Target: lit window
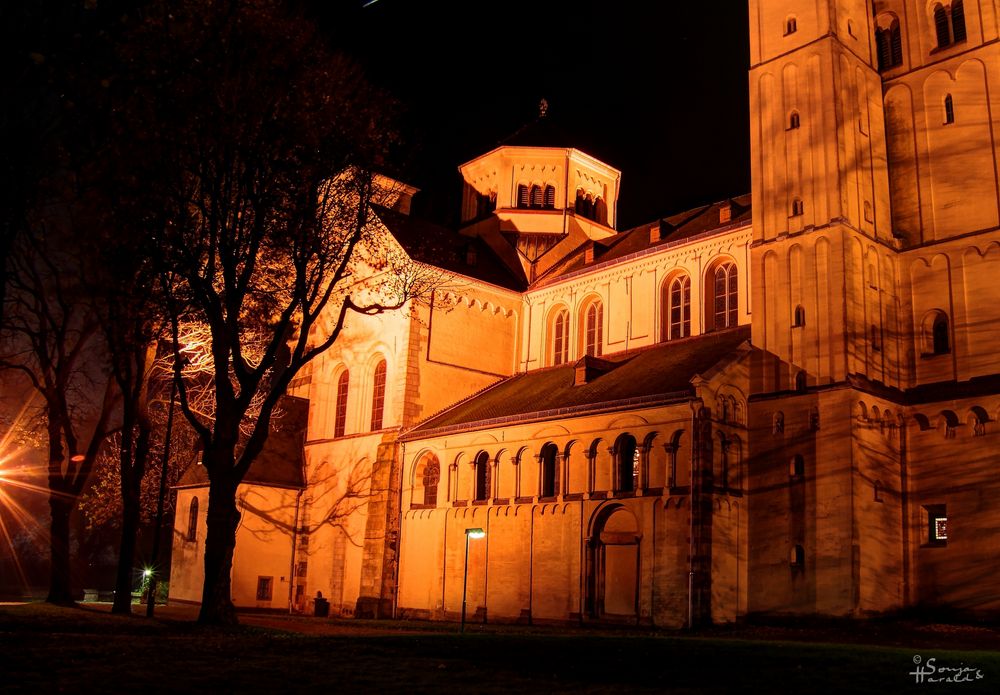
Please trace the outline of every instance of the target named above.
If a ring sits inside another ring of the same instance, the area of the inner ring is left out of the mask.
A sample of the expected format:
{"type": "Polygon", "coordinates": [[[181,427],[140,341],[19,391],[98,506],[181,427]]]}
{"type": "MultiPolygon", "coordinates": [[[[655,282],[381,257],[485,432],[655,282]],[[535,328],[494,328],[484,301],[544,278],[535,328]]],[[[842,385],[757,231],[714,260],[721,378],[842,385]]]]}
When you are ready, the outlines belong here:
{"type": "Polygon", "coordinates": [[[664,316],[662,331],[664,340],[683,338],[690,335],[691,310],[690,303],[690,278],[686,275],[682,275],[673,279],[669,284],[665,286],[661,298],[664,316]]]}
{"type": "Polygon", "coordinates": [[[334,437],[341,437],[345,435],[346,429],[347,410],[349,383],[349,372],[346,370],[339,376],[336,393],[336,403],[334,433],[334,437]]]}
{"type": "Polygon", "coordinates": [[[790,566],[800,568],[804,566],[804,559],[805,559],[803,546],[797,544],[792,547],[790,554],[790,566]]]}
{"type": "Polygon", "coordinates": [[[386,378],[386,363],[383,359],[377,365],[374,372],[372,406],[370,427],[371,431],[377,431],[382,429],[383,419],[386,378]]]}
{"type": "Polygon", "coordinates": [[[929,505],[925,507],[928,522],[927,531],[928,544],[933,545],[946,545],[948,538],[948,530],[946,505],[929,505]]]}
{"type": "Polygon", "coordinates": [[[569,322],[569,313],[564,309],[558,311],[555,315],[552,324],[552,365],[560,365],[568,362],[569,322]]]}
{"type": "Polygon", "coordinates": [[[712,310],[713,328],[722,329],[736,326],[738,321],[738,277],[737,266],[733,263],[729,262],[719,265],[715,270],[713,276],[713,301],[712,310]]]}
{"type": "Polygon", "coordinates": [[[595,301],[588,306],[585,313],[585,325],[586,329],[585,342],[585,354],[593,356],[602,356],[603,330],[603,307],[601,301],[595,301]]]}

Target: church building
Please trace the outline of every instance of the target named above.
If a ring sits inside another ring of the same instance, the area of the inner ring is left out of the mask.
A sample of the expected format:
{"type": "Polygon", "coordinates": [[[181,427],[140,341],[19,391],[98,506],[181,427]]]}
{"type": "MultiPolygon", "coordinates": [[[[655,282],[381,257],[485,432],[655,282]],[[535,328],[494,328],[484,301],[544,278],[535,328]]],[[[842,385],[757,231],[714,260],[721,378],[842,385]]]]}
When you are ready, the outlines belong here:
{"type": "MultiPolygon", "coordinates": [[[[374,209],[378,229],[399,253],[450,278],[433,296],[390,314],[351,317],[337,342],[294,381],[286,409],[307,425],[281,438],[239,489],[242,516],[233,565],[233,599],[237,606],[313,612],[319,599],[337,615],[458,619],[466,599],[470,621],[631,623],[669,627],[735,621],[752,614],[862,617],[924,607],[977,616],[1000,614],[1000,358],[1000,289],[1000,165],[1000,0],[749,0],[751,192],[623,231],[616,226],[621,172],[564,142],[539,141],[526,131],[459,167],[465,188],[459,229],[446,229],[409,215],[412,187],[395,186],[393,199],[374,209]]],[[[180,481],[174,537],[171,601],[200,601],[207,495],[206,478],[193,469],[180,481]]]]}

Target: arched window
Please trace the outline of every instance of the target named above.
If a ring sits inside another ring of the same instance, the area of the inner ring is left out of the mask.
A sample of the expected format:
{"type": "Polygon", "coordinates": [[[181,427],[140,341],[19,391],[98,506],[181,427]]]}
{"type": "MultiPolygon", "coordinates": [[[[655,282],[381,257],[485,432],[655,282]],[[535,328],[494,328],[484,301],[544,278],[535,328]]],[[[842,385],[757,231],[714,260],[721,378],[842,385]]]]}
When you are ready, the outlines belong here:
{"type": "Polygon", "coordinates": [[[197,531],[199,507],[199,498],[196,496],[191,500],[188,512],[188,524],[186,536],[186,541],[195,541],[197,537],[197,531]]]}
{"type": "Polygon", "coordinates": [[[950,334],[948,316],[942,311],[936,310],[931,312],[924,318],[922,326],[922,350],[925,355],[941,355],[950,353],[950,334]]]}
{"type": "Polygon", "coordinates": [[[944,101],[944,124],[952,124],[955,122],[954,105],[952,94],[946,94],[944,101]]]}
{"type": "Polygon", "coordinates": [[[661,332],[662,340],[667,340],[688,337],[690,333],[691,310],[690,305],[690,277],[686,275],[679,275],[669,282],[664,284],[661,295],[661,332]]]}
{"type": "Polygon", "coordinates": [[[797,22],[795,17],[787,17],[785,24],[785,28],[784,35],[787,36],[796,32],[797,30],[797,22]]]}
{"type": "Polygon", "coordinates": [[[804,564],[804,549],[802,545],[797,544],[792,547],[790,554],[790,565],[793,567],[797,567],[801,568],[804,564]]]}
{"type": "Polygon", "coordinates": [[[902,53],[901,32],[898,20],[893,18],[888,27],[877,29],[876,34],[878,69],[884,71],[900,65],[902,61],[902,53]]]}
{"type": "Polygon", "coordinates": [[[639,468],[639,452],[636,440],[632,435],[626,434],[620,437],[617,445],[616,474],[616,489],[620,492],[634,492],[638,486],[639,468]]]}
{"type": "Polygon", "coordinates": [[[555,207],[555,188],[551,185],[547,185],[544,190],[544,208],[551,209],[555,207]]]}
{"type": "Polygon", "coordinates": [[[713,301],[711,309],[712,327],[717,330],[736,326],[738,322],[738,277],[737,266],[731,262],[726,262],[717,266],[710,277],[713,284],[713,301]]]}
{"type": "Polygon", "coordinates": [[[966,40],[966,29],[964,13],[964,7],[963,0],[953,0],[951,8],[952,36],[955,43],[961,42],[966,40]]]}
{"type": "Polygon", "coordinates": [[[383,426],[383,418],[385,394],[386,376],[386,364],[385,360],[381,360],[377,365],[374,371],[370,431],[376,431],[381,430],[383,426]]]}
{"type": "Polygon", "coordinates": [[[945,8],[939,4],[934,7],[933,15],[937,41],[938,48],[942,48],[950,45],[949,20],[945,8]]]}
{"type": "Polygon", "coordinates": [[[438,487],[440,480],[440,465],[436,458],[432,458],[424,463],[421,479],[421,483],[423,494],[423,504],[427,506],[435,506],[437,502],[438,487]]]}
{"type": "Polygon", "coordinates": [[[349,385],[349,372],[345,369],[341,374],[338,380],[336,392],[336,402],[334,432],[334,437],[341,437],[345,435],[346,427],[348,397],[349,385]]]}
{"type": "Polygon", "coordinates": [[[891,58],[890,67],[901,65],[903,58],[902,52],[901,31],[898,20],[895,19],[889,30],[890,36],[890,54],[891,58]]]}
{"type": "Polygon", "coordinates": [[[544,192],[542,187],[538,185],[532,185],[530,191],[530,207],[535,208],[542,208],[544,201],[544,192]]]}
{"type": "Polygon", "coordinates": [[[568,359],[569,327],[569,313],[564,309],[560,309],[555,314],[552,320],[551,331],[551,345],[552,355],[551,364],[556,366],[566,363],[568,359]]]}
{"type": "Polygon", "coordinates": [[[792,202],[791,211],[791,216],[799,216],[804,214],[804,204],[802,200],[798,198],[794,198],[792,202]]]}
{"type": "Polygon", "coordinates": [[[789,117],[789,122],[788,129],[798,129],[800,126],[800,114],[796,111],[792,111],[789,117]]]}
{"type": "Polygon", "coordinates": [[[603,225],[607,225],[607,207],[602,197],[598,196],[594,202],[592,218],[595,222],[603,225]]]}
{"type": "Polygon", "coordinates": [[[520,183],[517,187],[517,208],[528,208],[530,204],[530,195],[528,186],[520,183]]]}
{"type": "Polygon", "coordinates": [[[793,317],[793,327],[804,327],[806,323],[806,313],[804,307],[801,305],[797,305],[794,310],[793,317]]]}
{"type": "Polygon", "coordinates": [[[475,485],[474,494],[475,501],[482,501],[488,499],[489,495],[489,455],[484,451],[478,454],[474,461],[474,481],[475,485]]]}
{"type": "Polygon", "coordinates": [[[601,301],[594,301],[585,309],[585,354],[598,357],[602,355],[603,347],[603,306],[601,301]]]}
{"type": "Polygon", "coordinates": [[[795,387],[796,391],[802,392],[807,390],[807,375],[805,371],[801,370],[796,374],[795,381],[795,387]]]}
{"type": "Polygon", "coordinates": [[[555,497],[557,493],[558,481],[558,476],[557,461],[558,449],[556,445],[550,442],[542,447],[539,458],[541,470],[540,491],[540,497],[545,498],[555,497]]]}

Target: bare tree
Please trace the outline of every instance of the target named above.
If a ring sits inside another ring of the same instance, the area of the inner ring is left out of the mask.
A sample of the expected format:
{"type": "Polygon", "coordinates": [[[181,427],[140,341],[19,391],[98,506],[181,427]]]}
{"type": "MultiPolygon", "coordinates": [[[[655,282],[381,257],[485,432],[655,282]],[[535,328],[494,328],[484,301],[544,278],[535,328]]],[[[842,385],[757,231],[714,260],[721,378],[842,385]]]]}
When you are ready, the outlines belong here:
{"type": "Polygon", "coordinates": [[[267,438],[276,407],[297,371],[336,341],[350,312],[374,314],[399,308],[430,289],[437,280],[380,239],[369,206],[388,192],[376,185],[373,170],[383,163],[394,142],[387,121],[388,104],[345,59],[330,53],[314,26],[275,1],[150,3],[131,42],[134,65],[142,66],[125,110],[132,124],[146,117],[144,150],[152,167],[138,177],[149,186],[148,207],[165,217],[158,251],[175,352],[175,372],[181,409],[198,437],[210,483],[201,623],[235,623],[230,595],[230,575],[238,521],[237,488],[267,438]],[[192,348],[181,338],[185,325],[205,327],[205,349],[213,387],[211,408],[200,407],[182,371],[192,348]]]}
{"type": "Polygon", "coordinates": [[[98,323],[87,289],[81,280],[86,274],[80,258],[59,228],[68,221],[61,216],[30,235],[20,235],[10,256],[5,316],[0,353],[0,367],[17,371],[25,377],[42,398],[47,439],[51,566],[48,602],[70,604],[74,598],[70,581],[70,515],[85,485],[105,439],[115,402],[115,391],[103,353],[98,323]]]}

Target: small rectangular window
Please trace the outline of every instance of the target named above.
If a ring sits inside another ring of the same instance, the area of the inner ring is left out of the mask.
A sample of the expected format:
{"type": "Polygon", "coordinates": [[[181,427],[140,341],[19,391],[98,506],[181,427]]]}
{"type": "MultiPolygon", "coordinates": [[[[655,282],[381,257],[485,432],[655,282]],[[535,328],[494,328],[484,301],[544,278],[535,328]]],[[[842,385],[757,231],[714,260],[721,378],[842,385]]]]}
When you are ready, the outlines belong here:
{"type": "Polygon", "coordinates": [[[271,601],[272,597],[273,577],[267,576],[258,576],[256,599],[258,601],[271,601]]]}
{"type": "Polygon", "coordinates": [[[926,537],[928,545],[942,546],[947,544],[948,536],[948,522],[946,505],[928,505],[924,507],[927,517],[926,537]]]}

